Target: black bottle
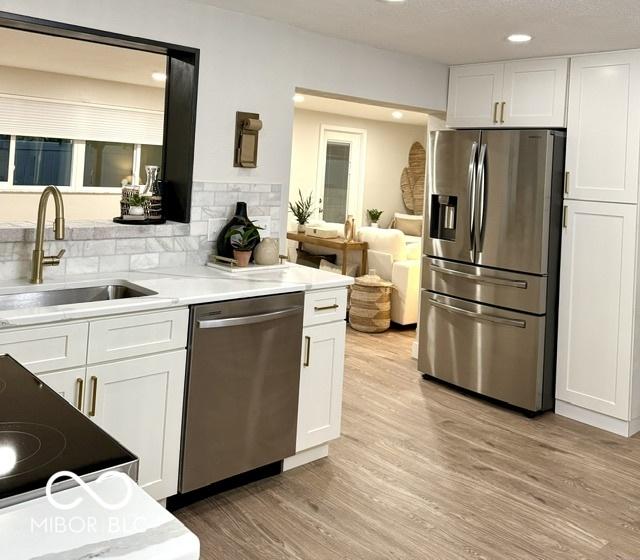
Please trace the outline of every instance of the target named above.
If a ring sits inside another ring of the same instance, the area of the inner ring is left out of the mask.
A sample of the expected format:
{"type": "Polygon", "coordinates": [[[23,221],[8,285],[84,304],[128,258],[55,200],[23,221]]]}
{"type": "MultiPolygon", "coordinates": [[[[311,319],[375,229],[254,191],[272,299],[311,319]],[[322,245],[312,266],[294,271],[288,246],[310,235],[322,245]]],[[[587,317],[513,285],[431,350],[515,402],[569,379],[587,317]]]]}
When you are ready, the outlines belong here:
{"type": "MultiPolygon", "coordinates": [[[[247,206],[246,202],[237,202],[234,215],[231,219],[222,229],[218,235],[216,243],[216,254],[224,257],[233,258],[233,248],[231,244],[231,238],[226,238],[226,234],[231,228],[251,223],[248,217],[247,210],[247,206]]],[[[254,246],[260,241],[259,237],[255,242],[254,246]]]]}

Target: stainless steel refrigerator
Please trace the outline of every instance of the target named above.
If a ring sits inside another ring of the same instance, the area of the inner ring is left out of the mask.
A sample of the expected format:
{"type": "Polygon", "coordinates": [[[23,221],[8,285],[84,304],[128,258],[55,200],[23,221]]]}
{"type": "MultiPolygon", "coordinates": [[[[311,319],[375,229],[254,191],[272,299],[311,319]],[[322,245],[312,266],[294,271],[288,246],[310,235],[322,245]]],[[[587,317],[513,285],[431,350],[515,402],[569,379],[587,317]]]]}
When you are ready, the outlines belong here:
{"type": "Polygon", "coordinates": [[[424,236],[418,367],[425,377],[433,377],[532,412],[553,409],[557,297],[564,170],[565,132],[549,130],[451,130],[433,132],[430,139],[429,192],[424,236]]]}

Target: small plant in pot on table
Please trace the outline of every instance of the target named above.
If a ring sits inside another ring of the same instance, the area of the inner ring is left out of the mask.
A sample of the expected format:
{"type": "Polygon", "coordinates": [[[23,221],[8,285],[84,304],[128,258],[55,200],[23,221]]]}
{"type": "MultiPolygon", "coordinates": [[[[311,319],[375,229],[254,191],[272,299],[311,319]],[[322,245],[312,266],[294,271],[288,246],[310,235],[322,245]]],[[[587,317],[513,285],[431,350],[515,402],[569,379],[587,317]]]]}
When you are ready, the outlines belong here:
{"type": "Polygon", "coordinates": [[[380,218],[383,213],[383,211],[376,209],[369,209],[368,208],[367,213],[369,217],[371,227],[378,227],[378,222],[380,218]]]}
{"type": "Polygon", "coordinates": [[[259,230],[264,229],[249,222],[245,225],[242,225],[231,228],[226,234],[225,238],[230,238],[233,249],[234,257],[239,267],[245,267],[249,265],[253,249],[260,240],[259,230]]]}
{"type": "Polygon", "coordinates": [[[298,233],[304,233],[305,229],[305,225],[309,220],[313,213],[312,200],[312,193],[306,199],[299,189],[299,200],[294,203],[289,202],[289,209],[296,219],[298,226],[298,233]]]}

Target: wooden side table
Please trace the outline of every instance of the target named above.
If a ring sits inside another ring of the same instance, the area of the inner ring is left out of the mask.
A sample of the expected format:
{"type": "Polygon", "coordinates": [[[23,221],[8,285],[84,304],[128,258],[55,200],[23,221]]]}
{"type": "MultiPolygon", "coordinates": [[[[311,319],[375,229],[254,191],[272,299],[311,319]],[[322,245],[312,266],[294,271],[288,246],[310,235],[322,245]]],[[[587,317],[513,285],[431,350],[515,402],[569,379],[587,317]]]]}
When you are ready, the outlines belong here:
{"type": "Polygon", "coordinates": [[[361,260],[360,275],[365,275],[368,271],[368,255],[367,257],[368,246],[368,242],[347,241],[343,238],[336,238],[328,239],[310,236],[303,233],[291,232],[287,232],[287,239],[298,242],[299,246],[302,244],[308,244],[323,247],[340,251],[342,254],[342,275],[346,275],[347,271],[347,256],[349,251],[357,251],[361,252],[361,260]]]}

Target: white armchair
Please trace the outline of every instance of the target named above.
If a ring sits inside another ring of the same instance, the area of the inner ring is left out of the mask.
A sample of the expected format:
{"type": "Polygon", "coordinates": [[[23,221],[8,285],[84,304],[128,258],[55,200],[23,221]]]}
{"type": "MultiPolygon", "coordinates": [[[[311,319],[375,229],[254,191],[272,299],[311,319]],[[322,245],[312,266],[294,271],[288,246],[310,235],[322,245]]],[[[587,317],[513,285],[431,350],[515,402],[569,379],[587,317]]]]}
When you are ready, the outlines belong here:
{"type": "Polygon", "coordinates": [[[375,269],[376,273],[382,278],[393,283],[391,314],[392,321],[401,325],[405,325],[417,323],[419,305],[420,285],[421,249],[419,243],[407,245],[406,238],[402,231],[394,229],[382,229],[367,227],[361,227],[358,234],[359,240],[369,243],[368,260],[369,269],[375,269]]]}

